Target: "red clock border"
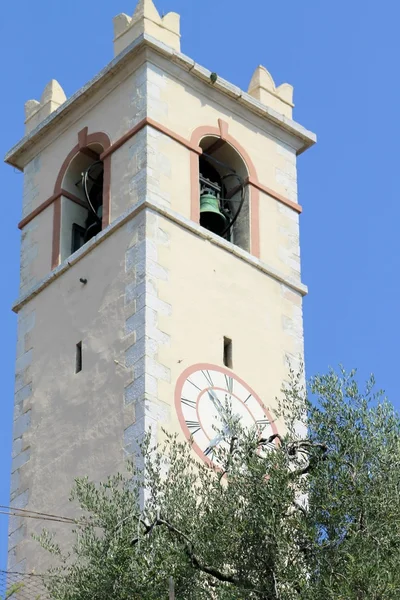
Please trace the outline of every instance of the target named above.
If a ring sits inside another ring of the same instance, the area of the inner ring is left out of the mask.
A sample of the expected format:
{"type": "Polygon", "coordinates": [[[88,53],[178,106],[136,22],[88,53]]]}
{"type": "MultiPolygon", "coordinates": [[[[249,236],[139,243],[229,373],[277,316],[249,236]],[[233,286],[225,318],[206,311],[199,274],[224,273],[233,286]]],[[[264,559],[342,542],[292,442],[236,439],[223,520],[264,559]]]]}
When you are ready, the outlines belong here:
{"type": "MultiPolygon", "coordinates": [[[[215,370],[220,372],[235,379],[248,390],[261,406],[270,420],[271,428],[274,434],[278,433],[277,428],[271,417],[270,413],[260,398],[250,386],[233,371],[224,367],[210,363],[197,363],[186,368],[180,375],[177,380],[175,387],[175,407],[180,425],[183,432],[189,442],[191,438],[191,435],[184,418],[181,406],[181,395],[184,383],[193,372],[204,370],[215,370]]],[[[192,439],[192,447],[196,453],[204,462],[210,466],[215,466],[213,462],[204,454],[196,442],[192,439]]]]}

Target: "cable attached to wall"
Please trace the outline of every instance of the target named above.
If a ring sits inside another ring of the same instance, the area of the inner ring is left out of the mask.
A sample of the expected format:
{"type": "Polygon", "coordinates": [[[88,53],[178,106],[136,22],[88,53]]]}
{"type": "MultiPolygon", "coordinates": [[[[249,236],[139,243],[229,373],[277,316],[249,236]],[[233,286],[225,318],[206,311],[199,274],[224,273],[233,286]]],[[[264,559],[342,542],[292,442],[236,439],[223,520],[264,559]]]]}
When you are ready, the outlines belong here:
{"type": "Polygon", "coordinates": [[[239,181],[239,185],[241,190],[241,197],[239,206],[237,211],[235,215],[225,229],[221,234],[221,237],[224,237],[231,229],[237,220],[239,216],[245,201],[245,181],[241,176],[236,173],[229,173],[221,177],[221,180],[228,179],[226,178],[233,177],[239,181]]]}

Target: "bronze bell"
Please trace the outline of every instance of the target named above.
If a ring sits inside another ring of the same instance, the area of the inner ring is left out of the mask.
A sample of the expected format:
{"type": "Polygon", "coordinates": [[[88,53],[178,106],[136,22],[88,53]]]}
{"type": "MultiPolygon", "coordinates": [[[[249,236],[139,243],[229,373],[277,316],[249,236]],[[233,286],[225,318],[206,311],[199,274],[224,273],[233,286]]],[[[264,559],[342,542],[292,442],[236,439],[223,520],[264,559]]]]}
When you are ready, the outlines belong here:
{"type": "Polygon", "coordinates": [[[226,228],[228,224],[227,220],[220,210],[218,198],[209,191],[207,191],[200,196],[200,223],[203,227],[220,236],[226,228]]]}

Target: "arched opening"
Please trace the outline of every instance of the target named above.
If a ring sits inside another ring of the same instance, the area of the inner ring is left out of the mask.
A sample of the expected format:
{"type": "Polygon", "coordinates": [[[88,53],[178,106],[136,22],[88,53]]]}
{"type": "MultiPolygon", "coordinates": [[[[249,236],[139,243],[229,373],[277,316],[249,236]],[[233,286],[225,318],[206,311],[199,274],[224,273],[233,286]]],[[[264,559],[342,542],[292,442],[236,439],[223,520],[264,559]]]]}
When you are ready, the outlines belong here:
{"type": "Polygon", "coordinates": [[[249,201],[247,185],[248,175],[248,170],[241,156],[231,145],[220,138],[211,135],[202,138],[200,145],[203,151],[199,158],[200,220],[200,224],[209,230],[240,247],[248,251],[250,250],[250,220],[249,201]]]}
{"type": "Polygon", "coordinates": [[[61,186],[66,193],[61,196],[61,222],[60,253],[61,261],[65,260],[68,256],[77,250],[101,231],[102,227],[104,184],[104,166],[99,156],[104,151],[101,145],[95,143],[79,151],[71,161],[64,175],[61,186]]]}

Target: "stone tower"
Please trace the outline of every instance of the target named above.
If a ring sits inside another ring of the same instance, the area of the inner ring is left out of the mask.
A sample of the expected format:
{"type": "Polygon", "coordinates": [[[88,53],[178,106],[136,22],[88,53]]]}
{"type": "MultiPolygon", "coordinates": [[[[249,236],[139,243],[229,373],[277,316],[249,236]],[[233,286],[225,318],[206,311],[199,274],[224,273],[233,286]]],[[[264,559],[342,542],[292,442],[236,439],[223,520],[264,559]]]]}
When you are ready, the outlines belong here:
{"type": "MultiPolygon", "coordinates": [[[[8,163],[24,172],[20,295],[13,308],[18,320],[11,501],[13,507],[72,516],[68,498],[74,477],[84,475],[98,481],[123,468],[126,458],[134,453],[137,441],[150,429],[156,437],[162,426],[183,436],[194,435],[196,453],[206,461],[212,460],[214,444],[207,421],[218,408],[218,392],[226,385],[246,419],[264,422],[287,374],[289,361],[296,367],[303,353],[302,299],[307,290],[300,277],[299,225],[300,206],[297,201],[296,156],[315,143],[315,136],[292,120],[292,87],[286,83],[277,87],[267,69],[258,66],[246,92],[213,74],[180,52],[179,15],[171,13],[161,18],[151,0],[140,0],[133,17],[121,14],[114,19],[114,58],[97,76],[68,100],[56,80],[46,85],[41,99],[26,102],[26,136],[5,156],[8,163]],[[206,405],[204,393],[214,388],[212,404],[206,405]],[[191,386],[197,391],[189,399],[191,386]]],[[[40,571],[46,564],[30,534],[43,528],[40,522],[12,517],[9,532],[9,569],[40,571]]]]}

